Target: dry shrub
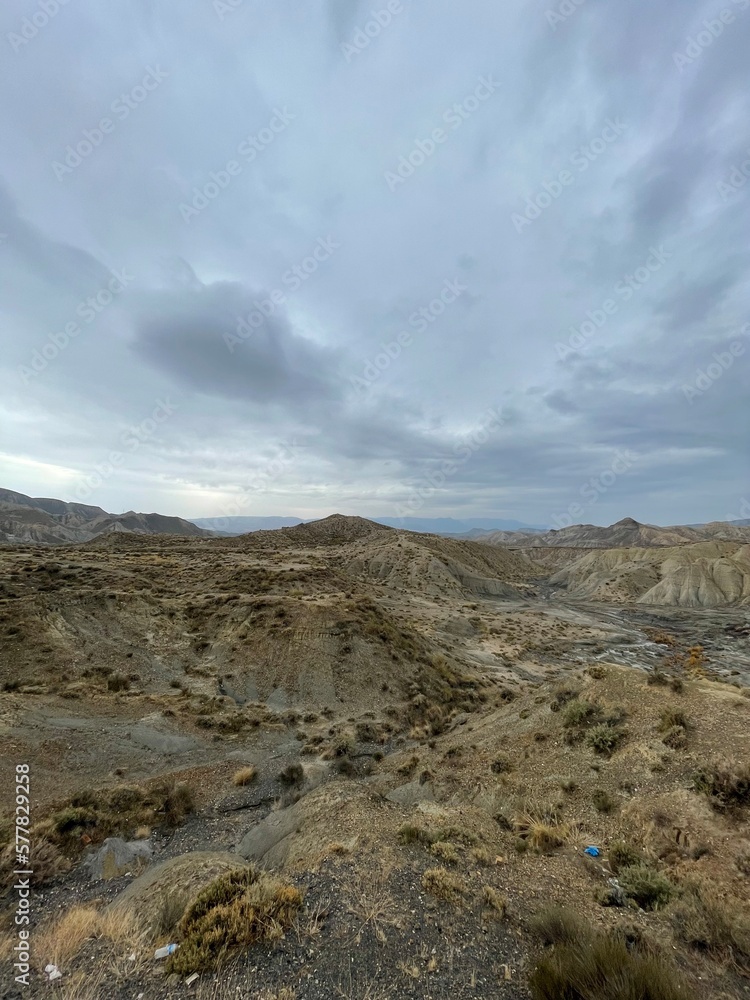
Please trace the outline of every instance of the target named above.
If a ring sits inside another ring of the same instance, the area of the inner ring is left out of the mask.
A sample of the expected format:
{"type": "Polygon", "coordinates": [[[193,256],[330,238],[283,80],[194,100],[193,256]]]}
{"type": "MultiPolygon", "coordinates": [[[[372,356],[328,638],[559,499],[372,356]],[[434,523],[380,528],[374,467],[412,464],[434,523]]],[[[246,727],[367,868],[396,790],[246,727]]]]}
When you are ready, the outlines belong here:
{"type": "Polygon", "coordinates": [[[607,724],[602,724],[594,727],[588,734],[586,740],[587,744],[597,753],[605,755],[610,755],[620,746],[626,735],[625,729],[607,724]]]}
{"type": "Polygon", "coordinates": [[[495,919],[501,919],[507,914],[507,900],[504,896],[491,886],[485,885],[482,890],[481,896],[481,900],[485,907],[491,912],[495,919]]]}
{"type": "Polygon", "coordinates": [[[516,817],[514,824],[514,830],[521,841],[525,843],[526,848],[531,848],[539,853],[549,853],[562,846],[570,835],[570,827],[566,824],[551,824],[533,815],[527,813],[516,817]]]}
{"type": "Polygon", "coordinates": [[[252,783],[257,778],[257,770],[254,766],[250,765],[237,771],[233,776],[232,781],[235,786],[240,787],[246,786],[252,783]]]}
{"type": "Polygon", "coordinates": [[[655,910],[665,905],[672,897],[675,891],[675,886],[667,877],[643,863],[622,867],[618,874],[618,881],[626,896],[634,901],[644,910],[655,910]]]}
{"type": "MultiPolygon", "coordinates": [[[[72,866],[71,862],[61,852],[56,845],[43,837],[32,837],[29,849],[28,862],[22,866],[32,872],[30,879],[32,886],[39,886],[55,878],[68,872],[72,866]]],[[[6,884],[10,884],[11,876],[14,870],[19,868],[15,844],[9,844],[0,855],[0,878],[6,884]]]]}
{"type": "Polygon", "coordinates": [[[457,865],[460,859],[460,854],[456,845],[449,841],[444,841],[440,840],[431,845],[430,851],[444,864],[457,865]]]}
{"type": "Polygon", "coordinates": [[[443,867],[437,867],[425,871],[422,877],[422,887],[429,893],[448,902],[459,903],[468,891],[465,881],[457,875],[451,873],[443,867]]]}
{"type": "Polygon", "coordinates": [[[250,866],[225,874],[201,891],[185,912],[179,924],[180,941],[178,950],[168,959],[167,972],[185,975],[215,968],[234,952],[259,942],[272,942],[280,939],[293,922],[303,899],[298,889],[250,866]]]}
{"type": "Polygon", "coordinates": [[[698,770],[694,776],[694,789],[707,795],[712,806],[718,811],[725,811],[734,807],[741,807],[750,804],[750,765],[731,760],[717,762],[698,770]]]}

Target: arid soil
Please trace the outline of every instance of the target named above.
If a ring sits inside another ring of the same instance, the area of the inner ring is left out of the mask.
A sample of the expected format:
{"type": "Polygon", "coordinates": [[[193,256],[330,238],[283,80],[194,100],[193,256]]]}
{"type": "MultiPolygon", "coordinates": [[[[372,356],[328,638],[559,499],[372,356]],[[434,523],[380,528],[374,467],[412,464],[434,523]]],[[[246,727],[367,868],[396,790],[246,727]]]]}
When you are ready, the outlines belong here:
{"type": "MultiPolygon", "coordinates": [[[[747,607],[682,608],[576,599],[550,580],[564,558],[400,532],[357,519],[337,519],[238,538],[190,539],[115,534],[80,546],[0,548],[0,725],[3,838],[10,838],[14,766],[30,765],[33,839],[45,846],[33,895],[30,987],[12,980],[13,892],[4,894],[1,997],[115,998],[254,997],[276,1000],[529,997],[532,973],[546,952],[533,918],[553,903],[564,905],[600,932],[619,929],[634,946],[657,956],[683,984],[679,996],[714,999],[750,996],[750,840],[745,780],[750,722],[750,616],[747,607]],[[219,967],[202,969],[196,982],[152,955],[171,939],[188,946],[179,922],[196,893],[232,865],[257,865],[303,893],[294,922],[230,953],[219,967]],[[105,838],[147,844],[150,857],[101,879],[92,862],[105,838]],[[656,897],[627,895],[615,871],[625,843],[656,897]],[[55,962],[63,977],[47,983],[46,964],[55,962]]],[[[12,856],[5,852],[3,879],[12,888],[12,856]]]]}

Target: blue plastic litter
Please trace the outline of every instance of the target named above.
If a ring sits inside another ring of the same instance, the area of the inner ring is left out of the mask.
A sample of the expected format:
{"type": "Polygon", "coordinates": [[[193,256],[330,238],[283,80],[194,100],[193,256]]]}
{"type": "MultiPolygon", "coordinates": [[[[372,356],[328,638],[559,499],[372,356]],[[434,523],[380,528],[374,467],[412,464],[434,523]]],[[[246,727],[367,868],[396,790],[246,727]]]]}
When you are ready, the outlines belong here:
{"type": "Polygon", "coordinates": [[[585,848],[584,853],[592,857],[598,857],[600,854],[600,849],[595,846],[589,846],[585,848]]]}

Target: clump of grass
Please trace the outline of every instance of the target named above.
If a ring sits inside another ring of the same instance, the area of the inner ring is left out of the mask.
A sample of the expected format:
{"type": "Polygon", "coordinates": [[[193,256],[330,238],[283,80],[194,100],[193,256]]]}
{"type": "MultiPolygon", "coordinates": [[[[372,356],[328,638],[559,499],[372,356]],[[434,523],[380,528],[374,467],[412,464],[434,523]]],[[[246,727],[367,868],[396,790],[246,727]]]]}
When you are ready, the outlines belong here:
{"type": "Polygon", "coordinates": [[[666,733],[675,727],[679,727],[685,730],[689,729],[690,725],[684,712],[678,709],[670,708],[661,712],[658,728],[661,733],[666,733]]]}
{"type": "Polygon", "coordinates": [[[643,863],[622,867],[618,874],[618,881],[626,896],[635,901],[643,910],[654,910],[663,907],[673,897],[675,890],[675,885],[665,876],[643,863]]]}
{"type": "Polygon", "coordinates": [[[254,868],[243,868],[223,875],[200,892],[185,912],[179,924],[180,948],[167,960],[167,972],[182,975],[215,969],[232,954],[253,944],[278,941],[292,924],[303,899],[298,889],[254,868]]]}
{"type": "Polygon", "coordinates": [[[727,759],[699,769],[694,776],[694,790],[707,795],[712,806],[718,811],[725,811],[734,807],[742,807],[750,804],[750,765],[727,759]]]}
{"type": "Polygon", "coordinates": [[[672,923],[679,938],[693,948],[706,952],[715,957],[730,960],[745,971],[750,971],[750,919],[728,902],[709,890],[694,884],[687,887],[683,896],[675,905],[672,912],[672,923]]]}
{"type": "Polygon", "coordinates": [[[658,955],[638,946],[630,948],[624,935],[614,933],[598,934],[571,915],[555,915],[552,928],[563,933],[563,938],[547,942],[555,945],[554,950],[540,959],[529,980],[533,1000],[647,1000],[685,1000],[686,994],[674,968],[658,955]]]}
{"type": "Polygon", "coordinates": [[[439,840],[432,844],[430,850],[443,864],[457,865],[460,859],[460,854],[456,845],[449,841],[439,840]]]}
{"type": "MultiPolygon", "coordinates": [[[[55,878],[68,872],[72,866],[71,861],[62,854],[59,848],[44,837],[32,837],[28,855],[28,861],[23,864],[23,868],[31,872],[30,881],[31,885],[36,887],[44,884],[55,878]]],[[[0,879],[11,879],[14,870],[20,868],[15,843],[9,843],[0,854],[0,879]]]]}
{"type": "Polygon", "coordinates": [[[586,934],[586,927],[582,919],[576,913],[561,907],[552,905],[544,908],[532,916],[529,922],[529,929],[533,935],[541,939],[543,945],[573,944],[586,934]]]}
{"type": "Polygon", "coordinates": [[[288,765],[285,769],[280,772],[277,779],[283,784],[290,787],[297,787],[303,784],[305,779],[304,769],[301,764],[297,763],[288,765]]]}
{"type": "Polygon", "coordinates": [[[581,691],[581,687],[574,682],[568,681],[561,683],[554,688],[554,696],[550,706],[552,712],[558,712],[564,706],[573,700],[578,698],[581,691]]]}
{"type": "Polygon", "coordinates": [[[592,795],[592,802],[596,811],[605,814],[610,814],[617,808],[618,800],[604,789],[596,789],[592,795]]]}
{"type": "Polygon", "coordinates": [[[511,759],[505,755],[498,755],[493,761],[490,768],[493,773],[498,774],[508,773],[513,770],[514,765],[511,759]]]}
{"type": "Polygon", "coordinates": [[[686,731],[682,726],[676,725],[664,732],[662,736],[662,741],[664,745],[672,749],[680,749],[684,748],[687,742],[686,731]]]}
{"type": "Polygon", "coordinates": [[[613,842],[608,851],[609,864],[614,874],[618,874],[621,869],[641,865],[646,863],[644,855],[633,845],[623,841],[613,842]]]}
{"type": "Polygon", "coordinates": [[[257,777],[257,770],[253,765],[249,765],[238,770],[233,776],[232,781],[235,786],[240,787],[246,786],[252,783],[257,777]]]}
{"type": "Polygon", "coordinates": [[[599,706],[592,702],[576,698],[568,703],[563,714],[563,725],[567,728],[578,728],[592,723],[598,716],[600,711],[599,706]]]}
{"type": "Polygon", "coordinates": [[[514,829],[518,837],[524,844],[524,850],[530,848],[540,853],[550,853],[564,844],[570,833],[569,827],[564,824],[546,822],[536,816],[526,814],[516,817],[514,824],[514,829]]]}
{"type": "Polygon", "coordinates": [[[597,753],[605,755],[611,755],[621,744],[625,738],[626,732],[624,728],[606,724],[602,724],[594,727],[587,735],[586,741],[591,748],[597,753]]]}
{"type": "Polygon", "coordinates": [[[440,899],[450,902],[459,903],[468,891],[465,881],[457,875],[453,874],[443,867],[436,867],[425,871],[422,877],[422,885],[425,890],[440,899]]]}
{"type": "Polygon", "coordinates": [[[482,888],[481,900],[487,910],[489,910],[496,919],[501,919],[506,915],[508,906],[507,899],[492,886],[486,885],[482,888]]]}
{"type": "Polygon", "coordinates": [[[107,689],[111,692],[118,692],[128,690],[130,687],[130,679],[126,676],[122,674],[114,674],[107,678],[107,689]]]}

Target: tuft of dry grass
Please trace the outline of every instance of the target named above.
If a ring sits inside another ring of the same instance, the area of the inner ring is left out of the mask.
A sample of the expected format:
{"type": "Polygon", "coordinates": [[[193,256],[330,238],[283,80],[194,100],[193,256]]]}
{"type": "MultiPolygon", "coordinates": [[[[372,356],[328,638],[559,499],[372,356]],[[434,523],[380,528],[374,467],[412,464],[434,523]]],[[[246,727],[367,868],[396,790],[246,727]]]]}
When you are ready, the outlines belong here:
{"type": "Polygon", "coordinates": [[[232,778],[233,784],[238,787],[243,787],[252,783],[257,778],[257,769],[252,765],[248,765],[235,772],[232,778]]]}
{"type": "Polygon", "coordinates": [[[694,776],[694,787],[696,791],[706,794],[713,807],[718,811],[725,811],[732,808],[750,805],[750,764],[742,763],[733,760],[717,761],[698,770],[694,776]]]}
{"type": "Polygon", "coordinates": [[[422,877],[422,885],[425,890],[440,899],[454,903],[459,903],[468,892],[468,888],[465,882],[461,877],[450,872],[442,866],[425,870],[422,877]]]}
{"type": "Polygon", "coordinates": [[[520,840],[524,842],[527,848],[531,848],[539,853],[549,853],[563,845],[570,835],[570,825],[559,823],[550,823],[526,812],[516,817],[514,821],[514,829],[520,840]]]}
{"type": "Polygon", "coordinates": [[[500,919],[506,916],[508,904],[507,899],[492,886],[486,885],[482,888],[481,900],[485,908],[490,911],[495,919],[500,919]]]}
{"type": "Polygon", "coordinates": [[[77,905],[68,910],[59,917],[41,926],[36,933],[36,952],[43,964],[52,963],[64,968],[69,966],[79,954],[87,940],[104,940],[110,947],[112,961],[132,952],[144,952],[146,942],[143,932],[134,916],[128,912],[99,910],[89,905],[77,905]]]}

